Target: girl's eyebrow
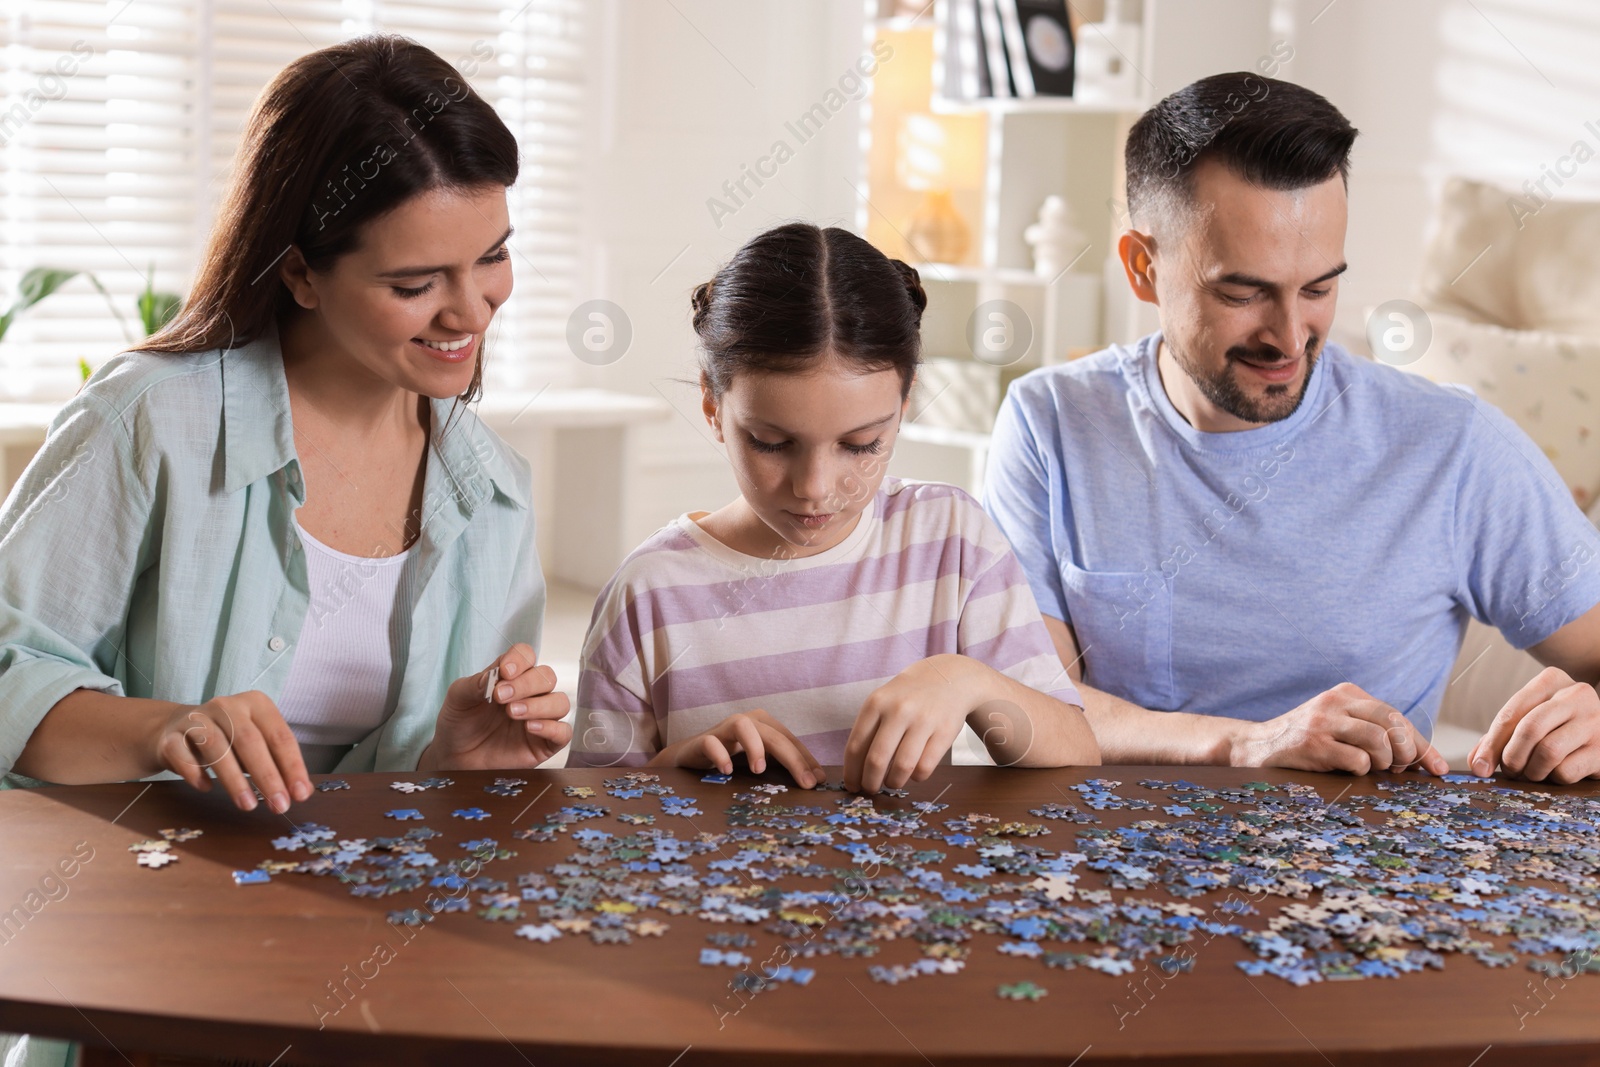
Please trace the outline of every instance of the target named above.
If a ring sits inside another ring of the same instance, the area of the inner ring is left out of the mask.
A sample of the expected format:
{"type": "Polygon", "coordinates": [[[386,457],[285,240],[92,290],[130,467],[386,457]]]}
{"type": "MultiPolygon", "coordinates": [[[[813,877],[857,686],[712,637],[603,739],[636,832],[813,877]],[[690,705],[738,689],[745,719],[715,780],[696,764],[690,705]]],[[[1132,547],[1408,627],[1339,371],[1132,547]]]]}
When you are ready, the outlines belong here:
{"type": "MultiPolygon", "coordinates": [[[[441,272],[449,268],[445,266],[420,266],[382,272],[376,276],[380,278],[406,278],[441,272]]],[[[508,241],[514,231],[514,227],[509,227],[500,239],[494,242],[482,255],[487,255],[508,241]]]]}
{"type": "MultiPolygon", "coordinates": [[[[841,436],[847,436],[880,426],[894,419],[897,413],[893,412],[855,428],[844,432],[841,436]]],[[[789,431],[782,427],[764,420],[755,419],[751,421],[754,425],[789,436],[793,436],[789,431]]]]}

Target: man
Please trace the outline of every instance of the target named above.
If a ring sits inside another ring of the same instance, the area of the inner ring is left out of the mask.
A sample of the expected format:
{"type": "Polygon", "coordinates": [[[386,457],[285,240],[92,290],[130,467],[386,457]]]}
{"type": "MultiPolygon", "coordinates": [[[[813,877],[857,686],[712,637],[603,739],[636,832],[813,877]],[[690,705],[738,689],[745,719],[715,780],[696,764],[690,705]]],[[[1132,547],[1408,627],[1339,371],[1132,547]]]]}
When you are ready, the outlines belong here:
{"type": "Polygon", "coordinates": [[[1502,413],[1460,388],[1442,387],[1324,343],[1334,316],[1347,219],[1346,180],[1355,130],[1325,98],[1295,85],[1241,73],[1208,77],[1161,101],[1132,127],[1125,152],[1131,226],[1118,246],[1134,294],[1159,308],[1160,333],[1022,378],[1012,386],[996,425],[983,503],[1012,540],[1109,763],[1207,763],[1358,772],[1419,766],[1437,775],[1448,764],[1427,742],[1469,615],[1490,623],[1549,667],[1508,702],[1471,754],[1472,770],[1568,783],[1600,771],[1600,540],[1538,448],[1502,413]]]}

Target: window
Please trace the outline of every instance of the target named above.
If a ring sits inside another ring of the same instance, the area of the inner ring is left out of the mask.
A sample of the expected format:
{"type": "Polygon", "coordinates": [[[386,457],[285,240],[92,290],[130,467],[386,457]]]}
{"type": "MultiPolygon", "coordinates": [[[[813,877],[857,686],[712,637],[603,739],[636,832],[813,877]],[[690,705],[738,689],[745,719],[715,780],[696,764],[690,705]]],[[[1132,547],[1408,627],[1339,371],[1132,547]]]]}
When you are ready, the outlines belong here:
{"type": "Polygon", "coordinates": [[[453,63],[499,112],[522,146],[520,180],[510,195],[516,289],[490,334],[490,387],[516,388],[566,377],[564,333],[577,271],[577,201],[582,82],[582,0],[440,0],[436,3],[340,0],[26,0],[0,18],[0,275],[0,306],[8,304],[21,273],[38,265],[94,272],[111,302],[80,277],[18,320],[0,343],[0,399],[62,399],[78,388],[80,357],[95,367],[142,336],[134,302],[152,268],[156,289],[186,293],[251,104],[269,79],[291,59],[342,39],[372,30],[409,35],[453,63]]]}

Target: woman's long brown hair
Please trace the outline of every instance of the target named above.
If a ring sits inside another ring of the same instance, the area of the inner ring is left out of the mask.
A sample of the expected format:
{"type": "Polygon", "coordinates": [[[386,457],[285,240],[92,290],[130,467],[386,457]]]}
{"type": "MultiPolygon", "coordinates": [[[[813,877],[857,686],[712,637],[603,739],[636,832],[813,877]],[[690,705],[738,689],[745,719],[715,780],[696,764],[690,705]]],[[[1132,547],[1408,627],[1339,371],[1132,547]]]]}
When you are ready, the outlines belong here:
{"type": "MultiPolygon", "coordinates": [[[[264,336],[277,320],[298,310],[275,267],[293,245],[313,270],[326,271],[339,256],[356,248],[363,225],[426,190],[514,184],[519,169],[516,140],[495,112],[446,60],[412,40],[392,35],[368,35],[307,54],[288,65],[262,92],[247,123],[229,184],[190,293],[177,317],[139,347],[146,352],[185,353],[238,347],[264,336]]],[[[472,382],[459,401],[472,402],[482,390],[483,356],[481,347],[472,382]]]]}

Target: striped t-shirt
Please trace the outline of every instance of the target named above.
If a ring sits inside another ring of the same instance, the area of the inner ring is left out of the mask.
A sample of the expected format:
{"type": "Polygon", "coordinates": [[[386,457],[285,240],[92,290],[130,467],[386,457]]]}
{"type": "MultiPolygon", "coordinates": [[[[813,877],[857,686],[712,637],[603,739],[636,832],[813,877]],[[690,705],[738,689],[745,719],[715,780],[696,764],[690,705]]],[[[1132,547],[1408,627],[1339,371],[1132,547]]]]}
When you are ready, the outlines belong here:
{"type": "Polygon", "coordinates": [[[710,536],[687,514],[660,530],[630,555],[599,597],[584,646],[569,766],[639,766],[662,748],[710,729],[734,713],[763,709],[794,733],[823,765],[842,765],[846,741],[866,696],[910,665],[937,654],[956,653],[978,659],[1015,680],[1074,705],[1082,701],[1060,662],[1024,575],[1005,538],[972,497],[954,486],[888,478],[845,541],[821,553],[787,560],[761,559],[733,550],[710,536]]]}

